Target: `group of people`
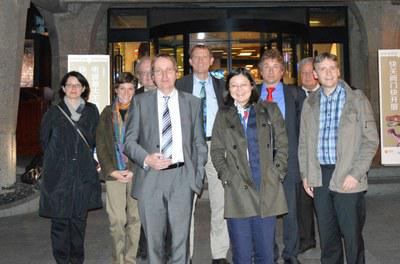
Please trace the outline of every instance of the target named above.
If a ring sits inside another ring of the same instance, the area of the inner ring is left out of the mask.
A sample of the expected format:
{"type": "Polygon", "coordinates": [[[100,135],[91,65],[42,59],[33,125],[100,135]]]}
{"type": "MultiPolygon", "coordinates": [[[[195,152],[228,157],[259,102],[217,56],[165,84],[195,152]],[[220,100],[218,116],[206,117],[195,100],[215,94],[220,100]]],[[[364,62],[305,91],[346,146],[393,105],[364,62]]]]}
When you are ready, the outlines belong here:
{"type": "Polygon", "coordinates": [[[136,263],[137,252],[151,264],[166,263],[191,263],[194,233],[193,222],[197,199],[201,198],[204,182],[208,183],[211,214],[210,244],[213,264],[228,264],[227,255],[231,247],[233,264],[274,264],[281,256],[285,263],[299,264],[298,254],[316,246],[314,223],[315,212],[320,235],[321,263],[344,263],[343,238],[347,264],[365,263],[362,231],[365,220],[365,204],[364,195],[367,188],[367,173],[379,141],[371,106],[362,91],[350,88],[341,78],[337,58],[333,54],[323,53],[314,58],[303,59],[298,66],[303,87],[288,86],[282,83],[284,68],[283,58],[279,51],[271,49],[265,51],[258,65],[263,81],[259,86],[246,68],[233,69],[228,75],[226,81],[215,78],[209,71],[214,61],[211,50],[206,45],[197,45],[191,48],[189,61],[193,72],[177,81],[178,67],[174,58],[163,54],[142,58],[135,70],[142,86],[139,90],[133,74],[125,73],[117,79],[114,102],[99,115],[96,107],[87,101],[90,89],[87,80],[78,72],[68,72],[61,81],[60,103],[50,108],[42,119],[41,140],[44,152],[44,169],[39,214],[51,218],[51,238],[54,257],[58,263],[84,263],[84,237],[88,210],[101,207],[101,188],[98,174],[106,185],[106,210],[109,218],[112,241],[112,263],[136,263]],[[283,217],[283,249],[281,254],[276,242],[276,225],[278,215],[283,217]],[[93,152],[95,146],[101,171],[97,172],[93,152]]]}

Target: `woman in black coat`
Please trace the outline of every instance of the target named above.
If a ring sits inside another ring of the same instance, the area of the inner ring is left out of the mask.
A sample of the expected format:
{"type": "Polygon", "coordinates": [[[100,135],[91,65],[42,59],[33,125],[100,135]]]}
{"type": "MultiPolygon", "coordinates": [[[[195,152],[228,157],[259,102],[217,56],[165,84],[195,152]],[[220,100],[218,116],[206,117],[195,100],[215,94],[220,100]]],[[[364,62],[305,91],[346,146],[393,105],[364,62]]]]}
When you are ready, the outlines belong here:
{"type": "Polygon", "coordinates": [[[99,117],[98,109],[95,105],[86,101],[89,95],[90,90],[88,82],[82,74],[73,71],[68,73],[62,78],[61,87],[59,91],[61,102],[57,105],[52,106],[44,116],[42,121],[40,137],[44,154],[43,163],[43,176],[41,186],[41,191],[39,211],[40,216],[51,218],[51,236],[53,255],[57,263],[84,263],[84,242],[87,214],[88,210],[101,207],[101,188],[96,167],[96,163],[93,158],[93,151],[95,143],[95,133],[99,117]],[[64,114],[69,115],[70,121],[64,114]],[[78,127],[82,135],[78,131],[78,127]]]}

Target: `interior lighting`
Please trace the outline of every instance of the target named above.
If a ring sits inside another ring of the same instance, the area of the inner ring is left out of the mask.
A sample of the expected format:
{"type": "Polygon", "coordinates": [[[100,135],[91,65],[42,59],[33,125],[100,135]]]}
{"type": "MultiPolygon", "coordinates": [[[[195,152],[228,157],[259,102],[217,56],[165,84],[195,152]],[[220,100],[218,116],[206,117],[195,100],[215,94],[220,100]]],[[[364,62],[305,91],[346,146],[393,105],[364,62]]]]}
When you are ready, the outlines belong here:
{"type": "Polygon", "coordinates": [[[318,20],[311,20],[309,21],[310,25],[318,25],[322,23],[318,20]]]}
{"type": "Polygon", "coordinates": [[[205,33],[204,32],[201,32],[197,33],[197,39],[200,40],[204,40],[205,38],[205,33]]]}

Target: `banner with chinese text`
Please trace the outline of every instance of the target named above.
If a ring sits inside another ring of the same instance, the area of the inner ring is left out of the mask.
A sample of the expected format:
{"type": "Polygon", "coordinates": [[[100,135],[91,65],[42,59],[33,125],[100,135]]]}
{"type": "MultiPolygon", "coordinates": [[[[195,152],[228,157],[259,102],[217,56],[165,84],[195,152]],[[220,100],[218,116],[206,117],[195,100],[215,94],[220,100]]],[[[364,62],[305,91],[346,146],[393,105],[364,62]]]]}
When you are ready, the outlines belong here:
{"type": "Polygon", "coordinates": [[[110,105],[110,59],[109,55],[68,55],[68,71],[77,71],[85,76],[89,83],[90,89],[89,102],[96,104],[100,113],[101,113],[105,106],[110,105]]]}
{"type": "Polygon", "coordinates": [[[400,165],[400,105],[399,107],[400,99],[400,50],[378,50],[379,70],[380,105],[381,148],[381,160],[383,165],[400,165]]]}

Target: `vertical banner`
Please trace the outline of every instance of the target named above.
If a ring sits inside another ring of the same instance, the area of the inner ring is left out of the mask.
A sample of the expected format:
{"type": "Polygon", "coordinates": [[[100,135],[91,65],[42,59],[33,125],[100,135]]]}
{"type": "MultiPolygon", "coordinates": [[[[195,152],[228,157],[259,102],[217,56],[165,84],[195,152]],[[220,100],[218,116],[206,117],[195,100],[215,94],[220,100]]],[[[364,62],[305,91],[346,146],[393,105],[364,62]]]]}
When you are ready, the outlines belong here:
{"type": "Polygon", "coordinates": [[[400,165],[400,99],[400,50],[378,50],[379,70],[380,105],[381,145],[381,159],[383,165],[400,165]]]}
{"type": "Polygon", "coordinates": [[[93,103],[97,106],[100,113],[101,113],[105,106],[110,105],[110,59],[109,55],[68,55],[68,71],[77,71],[84,75],[88,81],[90,86],[90,93],[88,101],[93,103]]]}

